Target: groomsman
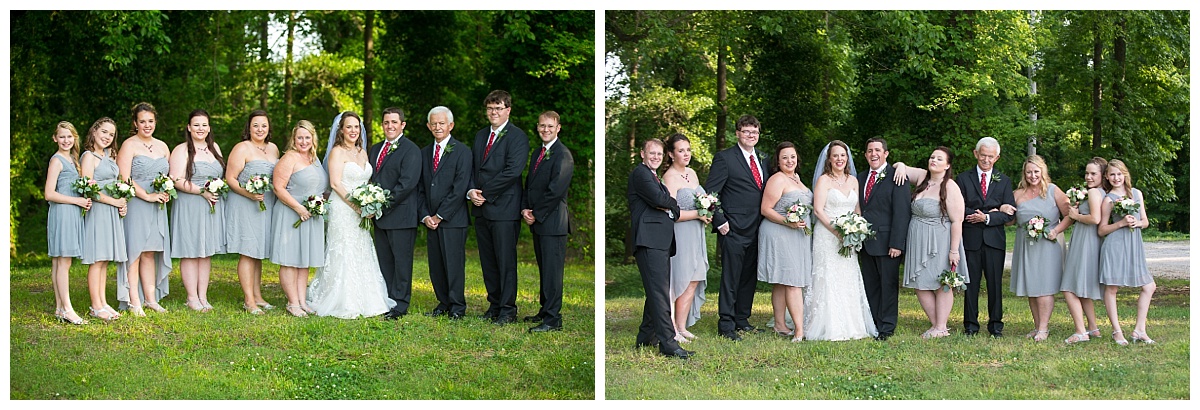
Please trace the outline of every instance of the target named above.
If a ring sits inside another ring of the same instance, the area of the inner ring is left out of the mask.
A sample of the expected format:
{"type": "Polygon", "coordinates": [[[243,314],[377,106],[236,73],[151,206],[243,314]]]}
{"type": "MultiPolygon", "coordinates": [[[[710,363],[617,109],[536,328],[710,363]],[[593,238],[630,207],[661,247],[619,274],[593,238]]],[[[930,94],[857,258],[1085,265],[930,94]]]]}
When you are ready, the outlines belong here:
{"type": "Polygon", "coordinates": [[[875,237],[864,242],[862,251],[858,255],[866,293],[875,326],[878,331],[877,340],[887,340],[895,331],[898,315],[899,269],[906,243],[910,216],[911,189],[907,183],[895,184],[890,177],[894,171],[892,165],[887,163],[888,151],[886,141],[880,138],[867,139],[865,155],[870,169],[858,174],[859,186],[865,187],[860,193],[859,200],[863,216],[877,232],[875,237]]]}
{"type": "Polygon", "coordinates": [[[993,337],[1001,337],[1003,328],[1002,287],[1001,280],[1006,248],[1004,225],[1014,218],[1015,204],[1011,180],[993,168],[1000,155],[1000,147],[997,140],[991,137],[984,137],[978,141],[974,153],[978,163],[976,170],[968,170],[958,175],[955,180],[963,194],[965,202],[965,218],[962,230],[962,237],[966,255],[969,280],[964,299],[964,335],[975,335],[981,330],[978,320],[979,306],[978,302],[981,278],[987,281],[989,319],[987,329],[993,337]]]}
{"type": "Polygon", "coordinates": [[[532,233],[534,249],[540,276],[540,298],[541,308],[537,314],[522,319],[527,322],[542,322],[537,326],[530,328],[529,332],[558,331],[562,329],[561,309],[563,292],[563,276],[566,254],[567,236],[570,231],[566,198],[573,173],[573,158],[571,152],[557,139],[560,131],[559,114],[554,111],[546,111],[539,116],[537,130],[542,143],[532,156],[522,198],[522,217],[532,233]]]}
{"type": "Polygon", "coordinates": [[[526,165],[530,148],[527,135],[520,129],[509,123],[511,108],[511,97],[506,91],[496,90],[488,94],[484,102],[490,127],[482,129],[475,136],[474,177],[472,186],[466,197],[474,204],[475,228],[480,259],[489,306],[483,317],[501,326],[516,321],[517,266],[516,247],[521,217],[521,188],[520,176],[526,165]]]}
{"type": "Polygon", "coordinates": [[[421,179],[422,159],[419,146],[402,134],[405,126],[404,111],[395,107],[384,108],[382,126],[385,136],[385,141],[372,145],[369,151],[369,159],[373,168],[372,181],[391,193],[391,201],[383,210],[382,216],[375,220],[374,240],[379,264],[388,292],[388,297],[396,302],[396,306],[385,314],[385,318],[394,320],[407,314],[410,301],[414,247],[418,222],[418,213],[422,200],[417,189],[421,179]]]}
{"type": "Polygon", "coordinates": [[[670,257],[675,254],[674,222],[679,216],[679,206],[659,179],[655,170],[661,165],[665,146],[661,140],[651,139],[644,143],[641,153],[643,163],[635,166],[628,179],[627,192],[635,249],[634,254],[642,280],[646,296],[642,319],[635,346],[639,348],[657,345],[661,354],[686,360],[695,353],[681,348],[674,338],[674,328],[672,322],[669,296],[670,278],[670,257]]]}
{"type": "Polygon", "coordinates": [[[454,125],[453,114],[446,106],[433,107],[427,117],[428,127],[435,139],[434,143],[422,149],[423,163],[420,190],[423,200],[419,209],[420,222],[428,228],[427,246],[430,278],[439,305],[428,316],[448,315],[450,319],[457,320],[465,317],[466,305],[464,292],[465,270],[465,243],[469,218],[464,200],[470,180],[472,162],[470,148],[453,138],[450,133],[454,125]]]}
{"type": "Polygon", "coordinates": [[[770,161],[766,154],[754,148],[759,139],[760,125],[757,119],[750,115],[744,115],[736,122],[737,146],[716,153],[704,187],[707,192],[718,194],[722,204],[713,217],[713,227],[718,234],[718,246],[721,252],[722,276],[719,292],[719,310],[718,332],[721,336],[734,341],[742,340],[737,332],[759,332],[749,321],[757,279],[758,229],[762,219],[760,208],[765,180],[768,175],[766,166],[770,161]]]}

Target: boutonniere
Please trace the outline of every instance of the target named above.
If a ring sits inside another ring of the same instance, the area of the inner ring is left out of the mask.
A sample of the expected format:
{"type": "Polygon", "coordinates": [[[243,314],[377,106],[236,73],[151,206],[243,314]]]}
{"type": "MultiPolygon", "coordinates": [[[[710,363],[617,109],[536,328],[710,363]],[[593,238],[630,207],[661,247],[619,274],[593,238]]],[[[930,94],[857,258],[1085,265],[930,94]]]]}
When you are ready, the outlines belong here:
{"type": "Polygon", "coordinates": [[[877,173],[877,180],[882,180],[886,178],[887,176],[886,169],[884,169],[877,173]]]}
{"type": "Polygon", "coordinates": [[[506,134],[507,132],[507,128],[503,129],[497,134],[497,135],[495,139],[496,142],[500,141],[506,134]]]}
{"type": "Polygon", "coordinates": [[[547,148],[544,154],[543,159],[545,160],[550,158],[552,154],[553,151],[552,150],[547,148]]]}
{"type": "Polygon", "coordinates": [[[999,174],[995,173],[993,173],[990,179],[991,179],[992,182],[998,182],[1000,181],[1000,177],[999,174]]]}
{"type": "Polygon", "coordinates": [[[756,152],[756,154],[755,154],[758,158],[760,163],[761,163],[766,160],[766,155],[760,152],[756,152]]]}
{"type": "Polygon", "coordinates": [[[446,154],[451,153],[456,145],[457,144],[452,143],[448,143],[444,150],[445,155],[446,154]]]}

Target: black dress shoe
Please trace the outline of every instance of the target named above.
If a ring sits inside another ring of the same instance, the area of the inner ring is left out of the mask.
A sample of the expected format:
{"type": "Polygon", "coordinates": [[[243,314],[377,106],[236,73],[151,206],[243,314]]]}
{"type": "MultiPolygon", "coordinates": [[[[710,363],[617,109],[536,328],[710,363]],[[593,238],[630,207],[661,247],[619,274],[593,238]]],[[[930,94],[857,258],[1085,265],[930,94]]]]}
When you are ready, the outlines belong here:
{"type": "Polygon", "coordinates": [[[513,316],[498,316],[492,323],[495,325],[505,325],[516,322],[516,318],[513,316]]]}
{"type": "Polygon", "coordinates": [[[635,345],[635,349],[639,349],[646,348],[655,347],[660,343],[656,340],[648,342],[645,343],[641,342],[636,342],[635,345]]]}
{"type": "Polygon", "coordinates": [[[539,325],[528,329],[528,333],[535,333],[555,331],[561,331],[563,327],[559,326],[551,326],[547,324],[543,323],[539,325]]]}
{"type": "Polygon", "coordinates": [[[542,320],[542,317],[541,317],[537,315],[529,315],[531,316],[526,316],[522,318],[522,322],[538,322],[542,320]]]}
{"type": "Polygon", "coordinates": [[[450,320],[461,320],[465,318],[465,314],[463,313],[449,313],[448,316],[450,320]]]}
{"type": "Polygon", "coordinates": [[[879,333],[875,338],[875,340],[881,341],[885,341],[893,335],[892,333],[879,333]]]}
{"type": "Polygon", "coordinates": [[[992,332],[990,333],[991,337],[996,338],[1001,338],[1003,335],[1001,331],[995,331],[997,332],[992,332]]]}
{"type": "Polygon", "coordinates": [[[481,317],[482,319],[490,321],[495,321],[498,317],[499,315],[497,311],[493,310],[487,310],[481,317]]]}
{"type": "Polygon", "coordinates": [[[687,359],[694,355],[695,353],[691,351],[686,350],[682,348],[678,348],[671,352],[660,352],[664,355],[668,357],[673,357],[681,359],[687,359]]]}
{"type": "Polygon", "coordinates": [[[739,327],[735,329],[735,330],[739,332],[754,333],[759,333],[762,331],[761,330],[751,325],[746,325],[748,326],[739,327]]]}
{"type": "Polygon", "coordinates": [[[448,312],[444,310],[440,309],[436,309],[428,313],[426,313],[426,316],[435,317],[446,315],[448,312]]]}
{"type": "Polygon", "coordinates": [[[963,334],[966,336],[974,336],[978,334],[978,330],[964,330],[963,334]]]}
{"type": "Polygon", "coordinates": [[[719,335],[732,341],[740,341],[743,339],[734,331],[729,331],[727,332],[719,332],[719,335]]]}

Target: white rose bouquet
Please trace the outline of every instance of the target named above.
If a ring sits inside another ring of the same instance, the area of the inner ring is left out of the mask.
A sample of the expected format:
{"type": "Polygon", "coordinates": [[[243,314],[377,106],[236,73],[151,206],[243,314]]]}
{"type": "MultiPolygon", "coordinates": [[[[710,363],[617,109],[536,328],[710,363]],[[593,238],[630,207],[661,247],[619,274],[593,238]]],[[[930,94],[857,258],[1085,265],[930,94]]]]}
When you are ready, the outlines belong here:
{"type": "MultiPolygon", "coordinates": [[[[94,179],[85,176],[77,179],[71,185],[72,191],[80,195],[81,197],[94,200],[99,199],[100,187],[94,179]]],[[[81,208],[81,215],[86,217],[87,209],[81,208]]]]}
{"type": "MultiPolygon", "coordinates": [[[[312,217],[323,216],[327,214],[326,199],[321,195],[311,195],[302,204],[312,217]]],[[[298,219],[293,225],[294,229],[299,227],[303,221],[298,219]]]]}
{"type": "Polygon", "coordinates": [[[695,207],[700,217],[708,216],[712,216],[720,205],[720,203],[717,193],[707,193],[709,194],[695,195],[694,202],[695,207]]]}
{"type": "MultiPolygon", "coordinates": [[[[104,188],[108,195],[117,199],[123,199],[127,200],[135,196],[135,191],[132,185],[129,181],[123,181],[119,179],[107,185],[104,188]]],[[[125,215],[121,215],[121,219],[125,217],[125,215]]]]}
{"type": "Polygon", "coordinates": [[[951,290],[960,291],[966,290],[965,279],[962,274],[957,272],[953,265],[950,270],[945,270],[939,275],[938,280],[942,290],[945,292],[950,292],[951,290]]]}
{"type": "MultiPolygon", "coordinates": [[[[217,196],[224,196],[229,192],[230,188],[228,184],[221,178],[212,178],[205,182],[202,187],[202,190],[217,196]]],[[[215,202],[210,202],[210,214],[215,212],[215,202]]]]}
{"type": "MultiPolygon", "coordinates": [[[[151,185],[156,192],[163,192],[168,193],[171,199],[177,199],[177,192],[171,179],[166,174],[160,173],[157,177],[154,178],[151,185]]],[[[160,209],[164,209],[166,204],[164,203],[160,203],[160,209]]]]}
{"type": "MultiPolygon", "coordinates": [[[[243,186],[247,191],[253,194],[265,194],[273,189],[270,179],[267,175],[260,175],[251,176],[243,186]]],[[[259,201],[260,212],[266,210],[265,204],[263,201],[259,201]]]]}
{"type": "Polygon", "coordinates": [[[1046,220],[1040,216],[1035,216],[1026,222],[1026,234],[1030,240],[1035,240],[1039,238],[1047,239],[1053,242],[1056,242],[1056,238],[1052,237],[1050,233],[1046,228],[1046,220]]]}
{"type": "MultiPolygon", "coordinates": [[[[1130,197],[1126,197],[1114,202],[1112,210],[1113,219],[1123,218],[1128,215],[1132,215],[1136,216],[1139,215],[1141,206],[1137,201],[1130,197]]],[[[1136,228],[1131,228],[1132,229],[1138,229],[1136,228]]]]}
{"type": "Polygon", "coordinates": [[[376,219],[382,216],[382,208],[388,204],[391,194],[378,185],[371,183],[366,183],[353,189],[348,196],[348,202],[349,202],[359,207],[361,219],[359,226],[364,229],[371,229],[371,219],[376,219]]]}
{"type": "Polygon", "coordinates": [[[1086,186],[1075,186],[1068,189],[1065,193],[1069,202],[1072,207],[1078,207],[1081,202],[1087,200],[1088,194],[1088,190],[1086,186]]]}
{"type": "MultiPolygon", "coordinates": [[[[811,205],[800,203],[798,200],[797,202],[788,207],[784,216],[785,223],[794,223],[803,220],[808,221],[808,216],[811,215],[812,207],[811,205]]],[[[807,226],[802,229],[806,235],[811,235],[811,228],[807,226]]]]}
{"type": "Polygon", "coordinates": [[[850,257],[852,253],[860,251],[865,240],[875,237],[875,232],[871,229],[871,224],[864,218],[860,215],[853,212],[848,213],[837,217],[831,222],[833,226],[842,237],[841,249],[839,249],[839,254],[844,257],[850,257]]]}

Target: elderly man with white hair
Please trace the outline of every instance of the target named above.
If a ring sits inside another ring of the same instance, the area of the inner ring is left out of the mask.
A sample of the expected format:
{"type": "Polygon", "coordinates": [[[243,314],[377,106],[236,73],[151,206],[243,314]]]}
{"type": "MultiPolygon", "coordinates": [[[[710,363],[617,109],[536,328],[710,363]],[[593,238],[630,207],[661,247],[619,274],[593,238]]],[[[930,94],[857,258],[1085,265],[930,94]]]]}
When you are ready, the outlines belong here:
{"type": "Polygon", "coordinates": [[[430,278],[438,304],[427,316],[447,316],[453,320],[461,320],[466,313],[465,288],[465,249],[466,235],[469,219],[465,198],[470,181],[473,161],[470,148],[452,137],[450,133],[454,126],[453,114],[446,106],[433,107],[427,116],[427,126],[433,135],[435,142],[423,148],[421,154],[423,161],[419,190],[423,200],[419,209],[420,221],[427,229],[427,253],[430,278]]]}
{"type": "Polygon", "coordinates": [[[1002,274],[1006,247],[1004,225],[1014,218],[1015,204],[1011,179],[993,168],[1000,155],[1000,147],[997,140],[991,137],[984,137],[979,140],[973,152],[977,160],[977,167],[959,174],[955,179],[965,199],[965,218],[962,229],[962,236],[970,278],[964,299],[964,334],[971,336],[979,332],[979,295],[981,278],[987,281],[988,322],[987,330],[994,337],[1002,336],[1003,327],[1002,316],[1002,274]]]}

